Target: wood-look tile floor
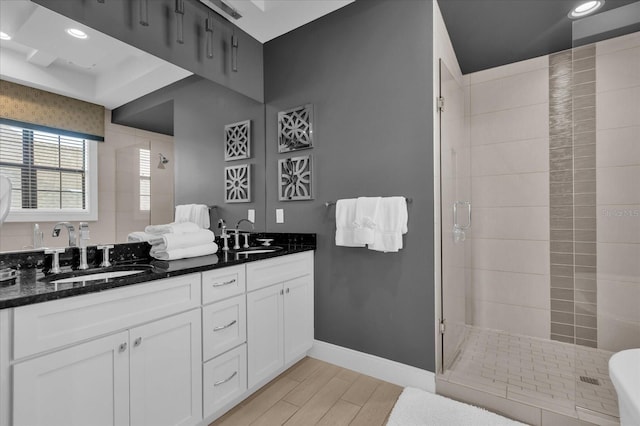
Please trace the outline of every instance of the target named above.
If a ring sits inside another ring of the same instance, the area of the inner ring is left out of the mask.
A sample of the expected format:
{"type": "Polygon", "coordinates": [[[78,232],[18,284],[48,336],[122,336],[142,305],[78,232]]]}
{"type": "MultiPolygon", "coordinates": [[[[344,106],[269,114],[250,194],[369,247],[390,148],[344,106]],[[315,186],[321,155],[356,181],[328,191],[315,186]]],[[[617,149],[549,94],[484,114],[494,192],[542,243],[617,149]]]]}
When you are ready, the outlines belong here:
{"type": "Polygon", "coordinates": [[[368,426],[384,425],[403,388],[368,376],[311,358],[306,357],[213,423],[209,426],[227,426],[260,425],[265,426],[282,425],[291,426],[298,425],[307,426],[316,425],[337,426],[341,425],[368,426]]]}

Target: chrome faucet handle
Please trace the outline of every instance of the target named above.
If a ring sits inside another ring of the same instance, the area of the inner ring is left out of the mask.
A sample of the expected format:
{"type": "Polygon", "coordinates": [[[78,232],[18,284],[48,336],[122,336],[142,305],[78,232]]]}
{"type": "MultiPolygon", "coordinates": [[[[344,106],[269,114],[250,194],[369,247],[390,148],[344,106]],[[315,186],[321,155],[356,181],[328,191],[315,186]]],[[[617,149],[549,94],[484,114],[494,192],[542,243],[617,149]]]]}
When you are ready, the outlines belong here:
{"type": "Polygon", "coordinates": [[[52,248],[50,249],[48,248],[44,250],[44,254],[51,254],[53,255],[52,260],[52,266],[50,270],[50,272],[55,273],[59,273],[61,272],[59,262],[59,255],[60,253],[64,253],[66,249],[64,248],[52,248]]]}
{"type": "Polygon", "coordinates": [[[87,260],[87,247],[83,245],[82,244],[79,248],[80,254],[80,260],[78,268],[80,270],[85,270],[89,268],[87,260]]]}
{"type": "Polygon", "coordinates": [[[109,251],[112,248],[114,248],[114,245],[101,245],[97,246],[97,250],[102,250],[102,261],[100,265],[102,267],[107,267],[111,266],[109,251]]]}
{"type": "Polygon", "coordinates": [[[227,235],[226,230],[227,229],[226,222],[222,218],[218,220],[218,228],[221,229],[221,237],[225,237],[227,235]]]}
{"type": "Polygon", "coordinates": [[[243,237],[244,237],[244,241],[243,248],[247,249],[248,247],[249,249],[249,237],[250,233],[244,232],[246,233],[242,233],[243,237]]]}
{"type": "Polygon", "coordinates": [[[85,243],[84,242],[89,240],[90,239],[89,232],[89,224],[86,222],[81,222],[80,221],[78,230],[79,232],[79,238],[80,244],[81,246],[85,243]]]}
{"type": "Polygon", "coordinates": [[[234,244],[233,249],[236,250],[240,249],[239,238],[239,229],[235,229],[231,231],[234,233],[234,244]]]}
{"type": "Polygon", "coordinates": [[[222,250],[226,252],[227,251],[229,250],[228,243],[229,235],[225,233],[224,232],[221,236],[221,239],[223,239],[224,243],[222,250]]]}

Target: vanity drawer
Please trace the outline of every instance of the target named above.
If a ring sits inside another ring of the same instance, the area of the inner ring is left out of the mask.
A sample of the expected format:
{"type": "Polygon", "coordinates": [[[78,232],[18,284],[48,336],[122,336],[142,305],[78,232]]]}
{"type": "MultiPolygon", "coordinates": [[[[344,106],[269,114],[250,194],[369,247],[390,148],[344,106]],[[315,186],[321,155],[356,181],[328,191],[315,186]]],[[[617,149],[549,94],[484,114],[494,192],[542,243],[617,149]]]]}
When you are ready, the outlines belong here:
{"type": "Polygon", "coordinates": [[[14,359],[75,343],[195,308],[201,306],[200,273],[164,279],[93,293],[19,307],[14,309],[14,359]]]}
{"type": "Polygon", "coordinates": [[[205,418],[214,413],[233,401],[247,390],[247,370],[246,372],[247,361],[246,344],[243,345],[220,356],[204,364],[203,371],[203,384],[204,416],[205,418]]]}
{"type": "Polygon", "coordinates": [[[234,347],[246,342],[246,303],[245,294],[203,307],[203,346],[204,360],[210,359],[234,347]]]}
{"type": "Polygon", "coordinates": [[[313,274],[313,251],[304,252],[250,263],[246,264],[247,272],[247,290],[248,292],[293,279],[301,276],[313,274]]]}
{"type": "Polygon", "coordinates": [[[228,298],[245,292],[246,285],[245,282],[245,268],[243,264],[236,266],[215,270],[206,271],[202,273],[202,296],[203,304],[207,304],[228,298]]]}

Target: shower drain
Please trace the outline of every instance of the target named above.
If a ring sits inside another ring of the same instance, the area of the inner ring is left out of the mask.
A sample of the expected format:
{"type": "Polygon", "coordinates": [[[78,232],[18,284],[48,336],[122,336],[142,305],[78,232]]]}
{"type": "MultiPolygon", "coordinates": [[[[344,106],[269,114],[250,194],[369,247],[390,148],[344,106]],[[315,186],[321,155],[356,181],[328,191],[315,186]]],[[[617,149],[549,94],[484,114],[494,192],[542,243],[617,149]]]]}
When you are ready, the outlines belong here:
{"type": "Polygon", "coordinates": [[[583,382],[594,385],[596,385],[600,386],[600,383],[598,379],[586,376],[580,376],[580,380],[583,382]]]}

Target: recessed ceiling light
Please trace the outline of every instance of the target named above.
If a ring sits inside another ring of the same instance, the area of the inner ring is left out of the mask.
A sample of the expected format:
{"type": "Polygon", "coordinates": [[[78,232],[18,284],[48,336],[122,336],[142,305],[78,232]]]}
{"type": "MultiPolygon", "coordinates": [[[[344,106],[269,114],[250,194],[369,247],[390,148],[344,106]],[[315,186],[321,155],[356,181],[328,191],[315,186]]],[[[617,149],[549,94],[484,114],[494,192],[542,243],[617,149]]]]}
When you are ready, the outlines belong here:
{"type": "Polygon", "coordinates": [[[0,31],[0,39],[3,40],[11,40],[11,36],[4,32],[0,31]]]}
{"type": "Polygon", "coordinates": [[[69,28],[65,30],[68,34],[76,38],[80,39],[84,39],[88,38],[87,34],[84,32],[78,29],[73,28],[69,28]]]}
{"type": "Polygon", "coordinates": [[[592,13],[601,8],[605,2],[605,0],[591,0],[582,3],[572,9],[568,16],[571,18],[578,18],[583,17],[592,13]]]}

